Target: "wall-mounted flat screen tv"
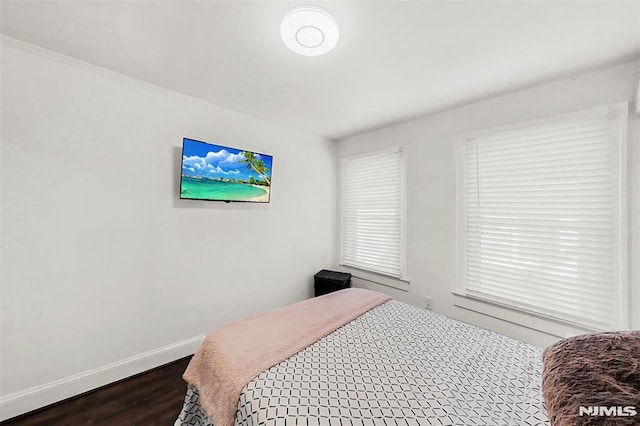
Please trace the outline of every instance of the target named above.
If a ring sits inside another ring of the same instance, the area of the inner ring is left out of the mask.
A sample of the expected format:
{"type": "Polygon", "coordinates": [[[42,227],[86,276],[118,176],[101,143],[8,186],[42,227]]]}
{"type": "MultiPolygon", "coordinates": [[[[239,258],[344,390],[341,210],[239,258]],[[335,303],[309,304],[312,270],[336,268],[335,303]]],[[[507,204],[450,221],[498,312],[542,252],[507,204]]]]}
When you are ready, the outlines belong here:
{"type": "Polygon", "coordinates": [[[230,201],[268,203],[270,198],[272,163],[273,158],[269,155],[183,138],[180,195],[180,199],[206,200],[232,202],[230,201]]]}

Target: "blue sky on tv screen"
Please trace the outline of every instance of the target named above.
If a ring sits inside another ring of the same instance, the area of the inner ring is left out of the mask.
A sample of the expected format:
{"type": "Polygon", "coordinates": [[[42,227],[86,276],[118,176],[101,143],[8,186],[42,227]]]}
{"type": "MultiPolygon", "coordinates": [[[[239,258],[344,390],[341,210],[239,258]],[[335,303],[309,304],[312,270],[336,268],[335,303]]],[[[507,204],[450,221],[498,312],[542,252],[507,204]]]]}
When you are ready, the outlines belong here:
{"type": "MultiPolygon", "coordinates": [[[[223,179],[248,180],[252,177],[257,180],[262,180],[259,174],[253,170],[247,168],[247,164],[240,162],[244,157],[244,150],[240,150],[228,147],[211,144],[184,138],[183,145],[182,175],[192,177],[204,177],[214,179],[223,179]]],[[[268,176],[271,177],[272,157],[264,154],[255,154],[257,159],[262,160],[268,170],[268,176]]]]}

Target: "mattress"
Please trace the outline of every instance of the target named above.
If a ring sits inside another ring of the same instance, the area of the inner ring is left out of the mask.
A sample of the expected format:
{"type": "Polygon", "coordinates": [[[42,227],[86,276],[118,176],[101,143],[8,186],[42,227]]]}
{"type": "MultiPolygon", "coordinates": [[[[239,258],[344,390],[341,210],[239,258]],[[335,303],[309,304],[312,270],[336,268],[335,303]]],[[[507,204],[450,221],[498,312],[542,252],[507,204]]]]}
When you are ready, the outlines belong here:
{"type": "MultiPolygon", "coordinates": [[[[263,372],[245,386],[239,399],[235,425],[243,426],[272,425],[458,425],[462,426],[483,425],[507,426],[512,425],[549,425],[541,395],[541,350],[528,344],[397,301],[391,300],[369,311],[286,360],[263,372]]],[[[176,425],[208,426],[213,424],[200,405],[198,390],[190,387],[176,425]]]]}

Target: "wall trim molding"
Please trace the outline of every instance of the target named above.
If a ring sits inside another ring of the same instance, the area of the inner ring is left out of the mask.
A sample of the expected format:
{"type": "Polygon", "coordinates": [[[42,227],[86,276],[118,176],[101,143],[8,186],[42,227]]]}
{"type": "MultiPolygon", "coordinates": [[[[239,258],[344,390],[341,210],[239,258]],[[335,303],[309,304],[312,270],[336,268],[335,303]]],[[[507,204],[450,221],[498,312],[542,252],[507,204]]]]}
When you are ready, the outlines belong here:
{"type": "Polygon", "coordinates": [[[220,113],[238,115],[258,121],[272,128],[319,138],[335,143],[335,139],[331,139],[324,136],[312,133],[258,116],[245,113],[181,92],[144,80],[106,68],[63,53],[0,33],[0,45],[5,45],[22,51],[99,75],[117,81],[135,88],[152,92],[156,94],[198,105],[203,105],[215,109],[220,113]]]}
{"type": "Polygon", "coordinates": [[[195,353],[200,346],[205,336],[204,334],[195,337],[161,347],[118,361],[47,383],[10,394],[0,398],[0,422],[5,420],[46,406],[97,388],[163,365],[195,353]]]}
{"type": "Polygon", "coordinates": [[[0,43],[7,46],[41,57],[79,69],[86,71],[141,89],[150,91],[155,93],[184,101],[216,108],[226,112],[241,114],[236,111],[206,101],[184,93],[180,92],[103,67],[51,49],[3,34],[0,34],[0,43]]]}

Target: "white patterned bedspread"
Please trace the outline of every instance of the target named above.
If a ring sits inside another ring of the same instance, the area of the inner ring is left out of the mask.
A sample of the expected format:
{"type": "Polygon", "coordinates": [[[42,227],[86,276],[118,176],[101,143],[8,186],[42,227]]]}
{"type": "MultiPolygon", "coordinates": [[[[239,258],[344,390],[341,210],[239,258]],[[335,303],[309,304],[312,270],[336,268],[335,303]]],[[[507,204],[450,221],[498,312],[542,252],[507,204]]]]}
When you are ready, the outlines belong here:
{"type": "MultiPolygon", "coordinates": [[[[400,302],[392,300],[371,310],[283,362],[260,374],[244,388],[238,406],[236,425],[243,426],[271,425],[399,425],[493,425],[497,426],[524,425],[548,425],[541,394],[541,350],[525,343],[400,302]]],[[[176,425],[208,426],[212,424],[199,405],[197,390],[190,388],[176,425]]]]}

